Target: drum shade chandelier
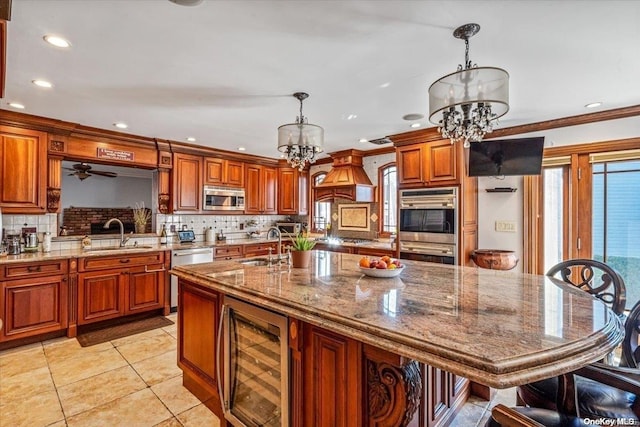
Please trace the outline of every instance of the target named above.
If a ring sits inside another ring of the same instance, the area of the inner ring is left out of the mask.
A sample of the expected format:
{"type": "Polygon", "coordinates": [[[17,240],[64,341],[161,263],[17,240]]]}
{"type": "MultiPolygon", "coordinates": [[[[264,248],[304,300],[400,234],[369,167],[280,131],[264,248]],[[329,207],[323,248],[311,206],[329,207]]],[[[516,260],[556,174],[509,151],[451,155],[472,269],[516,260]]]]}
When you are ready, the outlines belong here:
{"type": "Polygon", "coordinates": [[[286,154],[287,162],[294,168],[298,168],[301,172],[307,163],[314,163],[316,159],[316,154],[323,152],[324,136],[324,131],[322,127],[308,123],[307,118],[303,116],[303,100],[309,97],[308,93],[297,92],[292,95],[300,101],[300,114],[296,119],[295,123],[287,124],[283,125],[278,128],[278,150],[286,154]]]}
{"type": "Polygon", "coordinates": [[[479,67],[469,61],[469,38],[478,33],[480,29],[479,24],[471,23],[459,27],[453,32],[453,36],[465,41],[465,65],[458,65],[458,70],[435,81],[429,88],[429,121],[438,125],[438,130],[444,138],[449,138],[451,143],[463,142],[465,147],[469,147],[471,142],[480,142],[486,134],[492,132],[494,126],[499,118],[506,114],[509,109],[508,99],[509,95],[509,75],[504,69],[493,67],[479,67]]]}

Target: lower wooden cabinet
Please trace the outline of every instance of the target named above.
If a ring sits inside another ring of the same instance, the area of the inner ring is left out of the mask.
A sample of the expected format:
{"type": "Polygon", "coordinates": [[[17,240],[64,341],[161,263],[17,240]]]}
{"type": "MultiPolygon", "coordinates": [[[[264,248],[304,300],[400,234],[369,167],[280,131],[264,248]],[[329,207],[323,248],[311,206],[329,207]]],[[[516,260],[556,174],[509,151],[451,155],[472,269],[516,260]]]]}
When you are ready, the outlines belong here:
{"type": "Polygon", "coordinates": [[[214,259],[219,260],[221,259],[226,260],[243,257],[243,249],[242,245],[227,245],[223,246],[214,248],[214,259]]]}
{"type": "Polygon", "coordinates": [[[379,257],[386,256],[395,257],[395,251],[391,249],[372,248],[362,247],[357,247],[357,254],[369,256],[379,257]]]}
{"type": "Polygon", "coordinates": [[[7,281],[1,283],[2,294],[0,304],[2,308],[2,319],[4,324],[0,336],[0,341],[5,341],[37,335],[50,332],[54,332],[66,329],[68,322],[68,287],[66,275],[55,275],[57,276],[31,278],[7,281]]]}
{"type": "Polygon", "coordinates": [[[324,243],[316,243],[316,244],[313,249],[319,250],[323,250],[342,253],[355,253],[355,247],[337,245],[333,245],[324,243]]]}
{"type": "Polygon", "coordinates": [[[80,272],[78,276],[78,325],[82,325],[132,314],[159,309],[165,307],[167,285],[168,281],[164,252],[129,256],[91,257],[80,262],[80,272]]]}
{"type": "Polygon", "coordinates": [[[215,291],[184,280],[180,280],[178,295],[178,365],[183,371],[183,384],[223,421],[223,417],[218,390],[217,368],[215,363],[217,338],[222,304],[221,295],[215,291]]]}
{"type": "Polygon", "coordinates": [[[267,242],[269,243],[264,243],[250,244],[244,245],[244,254],[243,256],[247,258],[250,257],[260,256],[269,254],[269,250],[270,248],[273,255],[277,254],[277,250],[278,244],[277,242],[267,242]]]}

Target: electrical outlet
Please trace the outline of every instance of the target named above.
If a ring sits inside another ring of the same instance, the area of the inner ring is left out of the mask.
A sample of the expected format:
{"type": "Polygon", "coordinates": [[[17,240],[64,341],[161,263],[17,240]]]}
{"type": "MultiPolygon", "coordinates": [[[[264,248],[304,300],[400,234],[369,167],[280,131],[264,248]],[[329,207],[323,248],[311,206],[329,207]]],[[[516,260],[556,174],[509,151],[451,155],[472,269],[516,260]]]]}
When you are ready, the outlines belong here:
{"type": "Polygon", "coordinates": [[[513,221],[507,221],[501,220],[503,221],[496,221],[495,224],[495,230],[499,232],[516,232],[516,223],[513,221]]]}

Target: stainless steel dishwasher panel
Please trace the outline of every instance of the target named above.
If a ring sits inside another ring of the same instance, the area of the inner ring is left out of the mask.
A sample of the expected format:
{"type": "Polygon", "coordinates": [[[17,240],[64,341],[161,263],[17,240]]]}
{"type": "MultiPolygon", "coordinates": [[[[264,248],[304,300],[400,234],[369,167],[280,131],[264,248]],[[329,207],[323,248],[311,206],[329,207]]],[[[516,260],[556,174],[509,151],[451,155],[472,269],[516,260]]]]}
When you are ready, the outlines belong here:
{"type": "MultiPolygon", "coordinates": [[[[213,260],[213,248],[209,247],[205,247],[203,248],[194,248],[176,249],[172,250],[171,261],[171,267],[201,263],[212,262],[213,260]]],[[[172,275],[171,278],[170,299],[171,311],[173,312],[177,311],[178,299],[178,278],[172,275]]]]}

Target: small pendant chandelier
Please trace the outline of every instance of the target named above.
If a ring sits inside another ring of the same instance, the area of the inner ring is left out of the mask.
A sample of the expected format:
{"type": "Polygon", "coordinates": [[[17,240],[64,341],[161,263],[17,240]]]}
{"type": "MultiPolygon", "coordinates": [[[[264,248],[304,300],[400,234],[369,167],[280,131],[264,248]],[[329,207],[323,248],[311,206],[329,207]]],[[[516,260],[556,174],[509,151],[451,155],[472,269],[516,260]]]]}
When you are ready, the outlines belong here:
{"type": "Polygon", "coordinates": [[[303,116],[303,100],[309,97],[308,93],[299,92],[292,94],[300,103],[300,114],[296,119],[295,123],[287,124],[283,125],[278,128],[278,150],[286,154],[287,162],[294,168],[298,168],[301,172],[307,163],[314,163],[316,159],[316,154],[323,152],[324,135],[324,131],[322,127],[308,123],[307,118],[303,116]]]}
{"type": "Polygon", "coordinates": [[[464,147],[468,148],[471,142],[480,142],[486,134],[491,132],[498,119],[508,112],[509,108],[508,98],[509,94],[509,75],[504,69],[493,67],[479,67],[469,61],[469,39],[480,31],[480,25],[472,23],[457,28],[453,33],[454,37],[465,40],[465,61],[464,66],[458,64],[458,70],[439,79],[429,87],[429,120],[433,123],[438,125],[438,130],[444,138],[449,138],[452,144],[456,142],[464,142],[464,147]]]}

